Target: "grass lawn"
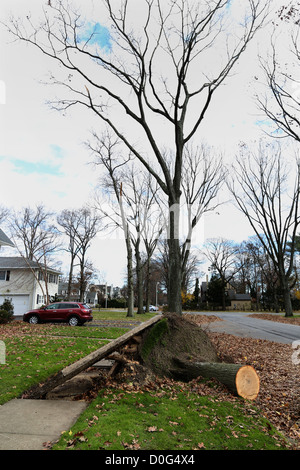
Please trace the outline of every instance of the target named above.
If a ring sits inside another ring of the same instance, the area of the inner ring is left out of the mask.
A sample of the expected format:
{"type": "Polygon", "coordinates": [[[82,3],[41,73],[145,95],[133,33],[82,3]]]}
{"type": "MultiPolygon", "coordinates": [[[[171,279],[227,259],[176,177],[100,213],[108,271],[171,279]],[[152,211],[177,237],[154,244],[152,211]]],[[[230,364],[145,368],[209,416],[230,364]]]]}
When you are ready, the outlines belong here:
{"type": "Polygon", "coordinates": [[[153,316],[152,314],[135,315],[134,319],[126,317],[126,311],[101,311],[95,310],[93,314],[95,326],[99,320],[117,320],[122,322],[122,327],[114,326],[105,327],[99,326],[90,327],[86,326],[80,327],[73,327],[63,324],[44,324],[32,325],[18,320],[5,325],[0,325],[0,339],[5,345],[5,364],[0,364],[0,405],[19,396],[34,385],[42,381],[59,370],[85,356],[104,345],[110,340],[118,337],[128,331],[123,322],[128,323],[128,329],[132,321],[145,321],[153,316]]]}
{"type": "Polygon", "coordinates": [[[224,402],[213,396],[200,396],[196,393],[187,393],[179,388],[170,390],[159,389],[155,392],[142,392],[108,389],[102,390],[70,430],[63,432],[60,440],[52,449],[57,450],[198,450],[202,449],[211,450],[269,450],[284,449],[285,445],[282,439],[276,431],[268,422],[252,409],[246,413],[243,403],[236,403],[224,402]]]}
{"type": "Polygon", "coordinates": [[[103,309],[97,310],[99,309],[93,309],[93,316],[94,320],[120,320],[128,322],[135,321],[133,322],[139,321],[141,322],[146,321],[161,312],[149,312],[142,314],[134,314],[134,317],[127,317],[127,311],[122,309],[108,310],[103,309]]]}
{"type": "MultiPolygon", "coordinates": [[[[5,325],[6,328],[0,327],[0,340],[4,341],[6,349],[6,353],[5,364],[0,364],[0,405],[13,398],[17,397],[37,383],[42,381],[59,370],[83,357],[108,342],[108,340],[96,338],[86,338],[82,336],[77,336],[73,330],[71,336],[64,335],[57,327],[55,333],[51,331],[51,325],[43,326],[38,325],[38,334],[34,330],[32,335],[29,330],[25,334],[21,334],[15,326],[12,331],[17,334],[13,336],[8,336],[9,325],[5,325]],[[49,328],[48,335],[46,329],[49,328]]],[[[30,325],[29,329],[35,329],[35,325],[30,325]]]]}
{"type": "MultiPolygon", "coordinates": [[[[92,401],[71,430],[65,430],[54,449],[86,449],[90,450],[103,449],[109,450],[128,449],[138,450],[219,449],[282,449],[288,447],[274,429],[253,407],[241,400],[225,401],[214,396],[214,389],[211,396],[202,396],[187,387],[177,386],[157,388],[153,391],[145,390],[136,390],[128,383],[119,389],[107,388],[100,391],[98,397],[92,401]]],[[[50,324],[34,325],[15,321],[6,325],[0,325],[0,339],[5,344],[6,350],[5,364],[0,364],[0,405],[18,396],[67,365],[74,362],[126,332],[126,328],[117,326],[101,327],[72,327],[65,325],[50,324]]],[[[126,312],[116,311],[97,311],[93,313],[95,326],[99,320],[115,320],[128,322],[129,326],[131,321],[146,321],[157,313],[126,317],[126,312]]]]}

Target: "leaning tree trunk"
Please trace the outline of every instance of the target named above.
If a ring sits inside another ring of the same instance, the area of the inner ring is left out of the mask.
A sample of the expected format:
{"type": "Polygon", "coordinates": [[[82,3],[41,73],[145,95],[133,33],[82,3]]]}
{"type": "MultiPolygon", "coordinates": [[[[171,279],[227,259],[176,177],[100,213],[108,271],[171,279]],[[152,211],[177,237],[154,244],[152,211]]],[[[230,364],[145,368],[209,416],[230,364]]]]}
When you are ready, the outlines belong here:
{"type": "Polygon", "coordinates": [[[235,364],[219,363],[208,363],[184,361],[174,357],[174,362],[178,367],[178,369],[173,369],[171,372],[174,378],[184,381],[189,381],[198,377],[201,376],[205,378],[214,378],[223,384],[233,393],[246,399],[253,400],[258,396],[260,381],[259,383],[259,378],[255,370],[252,366],[235,364]]]}

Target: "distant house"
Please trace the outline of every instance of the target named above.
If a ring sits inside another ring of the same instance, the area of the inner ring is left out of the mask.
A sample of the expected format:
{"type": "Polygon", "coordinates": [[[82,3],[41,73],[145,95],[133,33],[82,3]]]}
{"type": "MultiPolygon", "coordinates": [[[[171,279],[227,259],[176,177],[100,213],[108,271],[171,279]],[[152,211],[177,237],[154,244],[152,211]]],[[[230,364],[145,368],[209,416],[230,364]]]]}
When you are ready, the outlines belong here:
{"type": "MultiPolygon", "coordinates": [[[[108,298],[117,298],[122,297],[120,293],[121,289],[118,287],[113,287],[113,285],[98,285],[90,284],[87,289],[84,295],[84,302],[88,304],[93,307],[99,304],[103,299],[108,298]]],[[[68,283],[60,280],[58,288],[58,296],[61,300],[80,301],[80,292],[77,284],[75,283],[72,284],[70,298],[68,298],[68,283]]]]}
{"type": "MultiPolygon", "coordinates": [[[[251,298],[250,294],[242,293],[237,293],[235,289],[234,289],[232,285],[227,284],[226,291],[226,295],[230,302],[230,304],[226,308],[230,310],[251,310],[251,298]]],[[[208,282],[202,282],[200,289],[201,295],[201,302],[207,302],[207,296],[208,282]]]]}
{"type": "MultiPolygon", "coordinates": [[[[41,270],[40,265],[34,261],[27,260],[21,257],[0,257],[0,305],[6,299],[10,299],[14,307],[14,315],[22,315],[28,310],[40,307],[46,303],[45,292],[45,285],[44,274],[41,270]]],[[[60,272],[54,269],[47,268],[47,283],[49,296],[53,296],[58,293],[58,284],[60,272]]]]}
{"type": "Polygon", "coordinates": [[[232,290],[228,290],[228,296],[230,300],[230,305],[229,309],[240,310],[244,311],[245,310],[251,310],[251,298],[250,294],[244,294],[246,293],[240,294],[232,290]]]}
{"type": "Polygon", "coordinates": [[[86,292],[85,301],[88,305],[93,306],[95,307],[98,303],[98,292],[95,290],[89,290],[86,292]]]}
{"type": "Polygon", "coordinates": [[[77,302],[81,301],[80,300],[80,291],[77,285],[72,284],[71,289],[70,298],[68,298],[68,283],[66,282],[60,281],[58,287],[58,295],[59,299],[63,300],[67,300],[77,302]]]}

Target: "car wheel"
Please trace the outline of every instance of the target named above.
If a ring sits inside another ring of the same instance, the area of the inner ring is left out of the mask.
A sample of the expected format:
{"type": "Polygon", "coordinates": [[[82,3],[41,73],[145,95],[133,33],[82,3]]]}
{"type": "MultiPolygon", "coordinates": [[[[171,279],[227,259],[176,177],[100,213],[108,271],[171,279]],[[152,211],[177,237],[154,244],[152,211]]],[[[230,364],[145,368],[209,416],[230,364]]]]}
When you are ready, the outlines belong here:
{"type": "Polygon", "coordinates": [[[71,326],[79,326],[80,324],[80,322],[77,316],[71,316],[68,321],[68,324],[71,326]]]}
{"type": "Polygon", "coordinates": [[[29,322],[31,324],[35,324],[39,323],[39,317],[36,315],[32,315],[31,317],[30,315],[29,322]]]}

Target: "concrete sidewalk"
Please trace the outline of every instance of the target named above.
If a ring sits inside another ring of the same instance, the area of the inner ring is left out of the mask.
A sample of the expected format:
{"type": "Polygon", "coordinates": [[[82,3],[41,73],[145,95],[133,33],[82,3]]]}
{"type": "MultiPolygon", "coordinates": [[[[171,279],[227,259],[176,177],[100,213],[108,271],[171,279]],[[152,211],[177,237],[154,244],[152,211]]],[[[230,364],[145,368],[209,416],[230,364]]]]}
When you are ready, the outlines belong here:
{"type": "Polygon", "coordinates": [[[46,442],[58,440],[62,432],[70,429],[80,415],[88,405],[88,402],[63,400],[41,400],[19,399],[14,399],[0,406],[0,450],[42,450],[46,448],[42,444],[46,442]]]}

